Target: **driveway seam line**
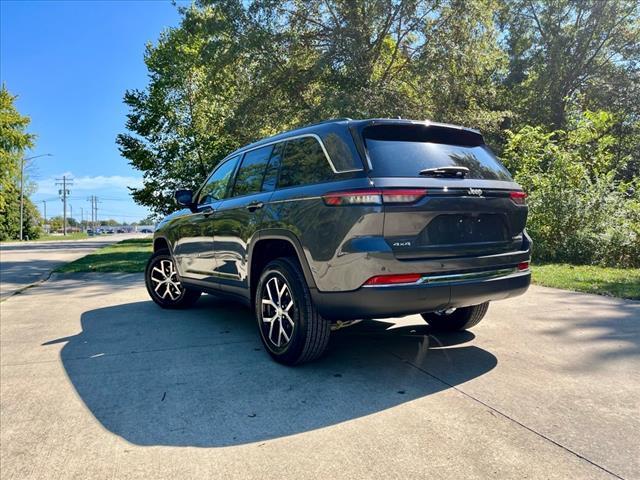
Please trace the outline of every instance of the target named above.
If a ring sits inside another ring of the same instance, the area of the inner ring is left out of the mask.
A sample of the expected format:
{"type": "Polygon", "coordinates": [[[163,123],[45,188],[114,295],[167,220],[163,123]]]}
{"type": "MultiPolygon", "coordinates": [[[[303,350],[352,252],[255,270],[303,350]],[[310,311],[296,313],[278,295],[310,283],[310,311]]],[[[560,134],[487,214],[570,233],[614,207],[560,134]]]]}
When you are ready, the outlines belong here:
{"type": "Polygon", "coordinates": [[[409,361],[388,350],[389,354],[423,373],[444,384],[468,398],[482,405],[506,419],[514,423],[545,440],[599,469],[621,480],[625,480],[625,478],[613,472],[573,450],[528,426],[479,399],[442,379],[409,361]]]}
{"type": "Polygon", "coordinates": [[[6,296],[0,299],[0,303],[4,302],[15,295],[21,294],[28,289],[35,287],[49,280],[53,274],[55,269],[49,271],[46,277],[40,279],[32,283],[22,287],[10,293],[6,296]]]}
{"type": "MultiPolygon", "coordinates": [[[[138,354],[154,353],[172,351],[193,349],[194,348],[202,348],[249,343],[253,342],[253,340],[244,340],[240,341],[235,341],[223,343],[215,343],[199,345],[192,345],[180,347],[134,351],[114,353],[101,355],[97,357],[95,355],[89,356],[81,356],[65,359],[68,361],[76,361],[89,360],[97,358],[101,358],[123,356],[138,354]]],[[[23,366],[39,364],[53,363],[58,361],[59,359],[53,360],[46,360],[30,362],[4,364],[0,365],[0,368],[18,366],[23,366]]]]}

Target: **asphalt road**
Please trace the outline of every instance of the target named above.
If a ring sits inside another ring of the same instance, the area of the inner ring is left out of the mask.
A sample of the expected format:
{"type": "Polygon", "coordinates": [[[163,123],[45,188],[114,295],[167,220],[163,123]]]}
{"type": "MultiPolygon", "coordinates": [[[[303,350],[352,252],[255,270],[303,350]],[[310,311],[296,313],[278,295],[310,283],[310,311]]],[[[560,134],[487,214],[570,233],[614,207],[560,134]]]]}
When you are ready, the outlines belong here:
{"type": "Polygon", "coordinates": [[[48,277],[49,273],[58,266],[84,256],[99,248],[127,238],[134,238],[143,236],[138,234],[113,234],[115,235],[92,237],[82,240],[37,242],[5,243],[0,243],[0,299],[4,299],[21,289],[48,277]]]}
{"type": "Polygon", "coordinates": [[[148,300],[140,274],[85,274],[55,277],[0,303],[0,457],[2,479],[111,478],[399,479],[508,478],[573,479],[640,478],[640,303],[537,287],[522,297],[492,304],[486,319],[470,333],[432,334],[417,315],[388,323],[372,322],[336,332],[326,359],[293,369],[274,364],[261,347],[252,317],[242,308],[206,295],[188,311],[163,311],[148,300]]]}

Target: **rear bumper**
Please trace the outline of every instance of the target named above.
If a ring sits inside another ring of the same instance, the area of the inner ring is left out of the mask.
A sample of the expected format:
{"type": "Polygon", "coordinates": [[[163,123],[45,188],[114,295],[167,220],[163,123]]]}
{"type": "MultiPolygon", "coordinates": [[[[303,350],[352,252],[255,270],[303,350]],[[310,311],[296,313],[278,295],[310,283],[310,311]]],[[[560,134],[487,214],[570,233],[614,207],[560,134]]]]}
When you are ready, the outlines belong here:
{"type": "Polygon", "coordinates": [[[391,286],[369,286],[346,292],[323,292],[312,290],[313,300],[324,318],[346,320],[350,319],[394,317],[456,307],[475,305],[488,301],[499,300],[513,297],[524,294],[530,285],[531,274],[529,270],[493,278],[441,282],[391,286]]]}

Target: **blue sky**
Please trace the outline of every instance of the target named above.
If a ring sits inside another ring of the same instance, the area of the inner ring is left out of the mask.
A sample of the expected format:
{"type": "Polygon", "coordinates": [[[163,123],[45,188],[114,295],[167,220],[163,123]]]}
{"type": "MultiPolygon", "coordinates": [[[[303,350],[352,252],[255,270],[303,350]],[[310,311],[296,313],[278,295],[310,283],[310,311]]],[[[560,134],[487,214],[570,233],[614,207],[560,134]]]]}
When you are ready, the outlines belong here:
{"type": "Polygon", "coordinates": [[[133,169],[119,154],[115,141],[116,135],[124,131],[127,110],[121,101],[125,90],[146,87],[147,77],[143,56],[146,43],[155,42],[162,30],[179,23],[179,14],[170,1],[156,0],[85,1],[25,0],[0,0],[0,77],[11,93],[18,96],[16,103],[20,112],[31,117],[30,131],[38,136],[36,147],[29,155],[50,153],[55,156],[36,159],[30,173],[39,188],[31,197],[43,211],[42,200],[47,200],[47,217],[62,213],[62,202],[58,200],[55,179],[65,174],[75,178],[70,201],[75,217],[80,218],[81,207],[88,216],[90,205],[86,198],[90,195],[100,196],[99,217],[131,222],[143,217],[149,212],[131,200],[126,187],[140,184],[141,173],[133,169]]]}

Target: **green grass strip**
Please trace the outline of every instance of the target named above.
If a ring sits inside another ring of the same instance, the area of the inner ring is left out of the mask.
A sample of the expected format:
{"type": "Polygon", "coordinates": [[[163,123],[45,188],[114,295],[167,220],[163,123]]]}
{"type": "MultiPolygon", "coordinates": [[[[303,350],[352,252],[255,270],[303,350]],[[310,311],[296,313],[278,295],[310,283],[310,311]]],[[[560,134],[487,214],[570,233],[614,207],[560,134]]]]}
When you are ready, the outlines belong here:
{"type": "Polygon", "coordinates": [[[147,261],[152,251],[152,239],[129,239],[102,248],[93,253],[74,261],[58,267],[55,271],[59,273],[94,272],[124,272],[128,273],[143,272],[147,261]]]}
{"type": "Polygon", "coordinates": [[[533,282],[540,285],[568,290],[612,296],[630,299],[640,300],[640,269],[631,268],[627,269],[595,266],[562,264],[532,265],[533,282]]]}

